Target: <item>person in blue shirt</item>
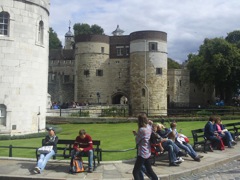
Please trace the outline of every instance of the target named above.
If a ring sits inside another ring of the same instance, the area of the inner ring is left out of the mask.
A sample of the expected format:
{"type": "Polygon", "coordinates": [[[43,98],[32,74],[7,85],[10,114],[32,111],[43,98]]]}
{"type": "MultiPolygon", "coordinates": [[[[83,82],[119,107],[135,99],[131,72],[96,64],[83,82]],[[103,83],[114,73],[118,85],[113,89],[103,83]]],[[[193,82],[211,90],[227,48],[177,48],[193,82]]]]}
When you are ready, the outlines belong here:
{"type": "Polygon", "coordinates": [[[209,140],[210,140],[213,147],[214,148],[221,150],[224,150],[224,145],[222,148],[221,142],[222,144],[221,139],[216,131],[215,132],[214,124],[216,120],[216,117],[214,116],[210,116],[209,120],[206,124],[204,128],[204,136],[209,140]]]}

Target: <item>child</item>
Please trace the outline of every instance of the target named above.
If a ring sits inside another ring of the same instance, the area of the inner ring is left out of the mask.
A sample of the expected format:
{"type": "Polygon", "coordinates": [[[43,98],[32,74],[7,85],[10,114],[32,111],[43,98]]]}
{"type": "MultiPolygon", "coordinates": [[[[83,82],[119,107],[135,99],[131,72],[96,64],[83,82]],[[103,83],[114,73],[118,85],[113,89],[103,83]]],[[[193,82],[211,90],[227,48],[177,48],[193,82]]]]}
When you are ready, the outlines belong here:
{"type": "Polygon", "coordinates": [[[163,153],[164,149],[162,146],[162,143],[163,139],[157,132],[157,130],[158,124],[153,124],[152,126],[152,130],[151,139],[150,137],[151,144],[154,144],[160,151],[160,153],[163,153]]]}

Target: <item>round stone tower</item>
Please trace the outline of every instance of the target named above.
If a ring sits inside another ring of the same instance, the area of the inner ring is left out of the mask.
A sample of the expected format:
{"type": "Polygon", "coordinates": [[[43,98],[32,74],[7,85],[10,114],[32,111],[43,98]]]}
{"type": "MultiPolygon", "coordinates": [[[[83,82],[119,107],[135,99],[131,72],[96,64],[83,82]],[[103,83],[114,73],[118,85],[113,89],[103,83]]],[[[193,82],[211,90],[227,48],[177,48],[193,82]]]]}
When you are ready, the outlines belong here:
{"type": "Polygon", "coordinates": [[[88,103],[92,104],[105,103],[106,99],[109,94],[108,77],[107,71],[109,59],[109,37],[105,35],[78,35],[75,39],[75,48],[76,46],[75,55],[75,74],[76,72],[75,81],[75,95],[74,93],[75,101],[82,103],[88,103]]]}
{"type": "Polygon", "coordinates": [[[138,31],[130,34],[130,100],[129,104],[132,109],[132,114],[135,115],[141,112],[146,112],[152,115],[156,116],[167,115],[167,35],[165,32],[157,31],[138,31]]]}
{"type": "Polygon", "coordinates": [[[12,135],[34,133],[41,131],[45,129],[45,122],[47,98],[47,87],[48,65],[48,52],[49,36],[48,32],[49,28],[49,6],[50,0],[2,0],[0,8],[0,36],[0,90],[0,134],[8,134],[12,135]]]}

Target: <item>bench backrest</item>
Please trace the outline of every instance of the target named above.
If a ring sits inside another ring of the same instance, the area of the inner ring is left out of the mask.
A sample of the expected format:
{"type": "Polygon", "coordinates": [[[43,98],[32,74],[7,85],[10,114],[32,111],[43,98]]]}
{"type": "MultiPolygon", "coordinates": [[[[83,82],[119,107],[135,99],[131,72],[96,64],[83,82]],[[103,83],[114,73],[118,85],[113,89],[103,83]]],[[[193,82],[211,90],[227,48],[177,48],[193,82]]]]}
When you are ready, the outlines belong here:
{"type": "Polygon", "coordinates": [[[193,138],[194,142],[198,142],[205,139],[204,132],[204,128],[200,128],[202,129],[196,129],[191,131],[192,133],[193,138]]]}
{"type": "MultiPolygon", "coordinates": [[[[72,148],[75,141],[75,140],[59,139],[57,145],[58,145],[57,148],[59,150],[64,150],[67,146],[70,150],[72,148]]],[[[96,149],[100,149],[100,140],[92,140],[93,144],[93,146],[96,146],[96,149]]],[[[42,146],[44,142],[44,139],[42,139],[42,146]]]]}

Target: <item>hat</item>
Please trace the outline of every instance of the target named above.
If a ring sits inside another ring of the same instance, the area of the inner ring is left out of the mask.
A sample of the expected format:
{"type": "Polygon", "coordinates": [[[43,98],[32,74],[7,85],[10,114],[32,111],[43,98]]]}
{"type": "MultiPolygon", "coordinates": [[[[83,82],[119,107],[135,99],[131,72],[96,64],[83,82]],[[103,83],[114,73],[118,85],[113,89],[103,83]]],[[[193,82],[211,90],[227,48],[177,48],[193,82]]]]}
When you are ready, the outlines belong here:
{"type": "Polygon", "coordinates": [[[46,128],[49,132],[51,130],[55,131],[53,127],[48,127],[46,128]]]}

